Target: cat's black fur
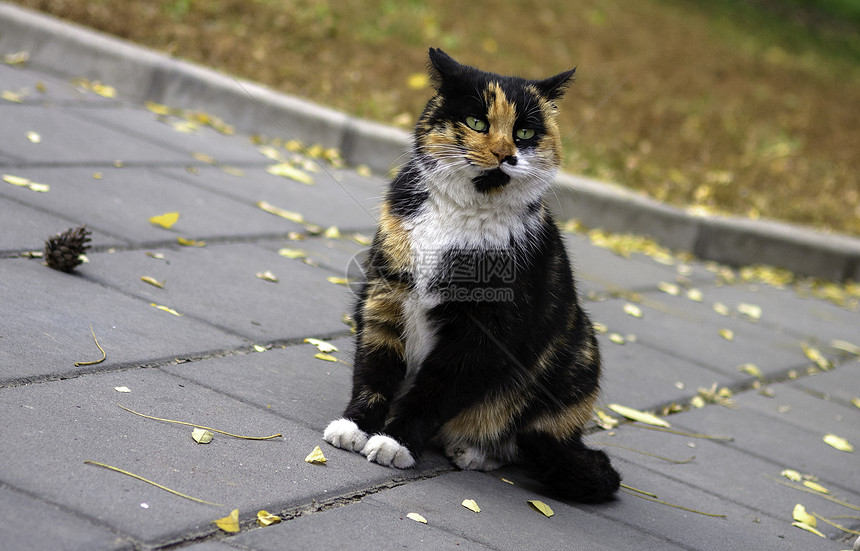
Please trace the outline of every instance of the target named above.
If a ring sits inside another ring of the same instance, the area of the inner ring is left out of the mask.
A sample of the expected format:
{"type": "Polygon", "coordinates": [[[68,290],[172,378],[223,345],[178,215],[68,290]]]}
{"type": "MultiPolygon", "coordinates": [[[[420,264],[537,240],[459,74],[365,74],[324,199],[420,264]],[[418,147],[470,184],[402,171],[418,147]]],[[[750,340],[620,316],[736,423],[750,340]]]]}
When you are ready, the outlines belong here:
{"type": "Polygon", "coordinates": [[[579,501],[596,502],[610,500],[621,480],[604,452],[585,447],[581,438],[598,392],[601,364],[593,327],[578,301],[570,264],[556,225],[542,200],[561,161],[555,104],[574,74],[572,70],[541,81],[496,75],[459,64],[440,50],[430,49],[431,73],[436,91],[417,123],[411,159],[393,180],[381,208],[380,223],[371,248],[354,316],[357,330],[352,397],[341,419],[331,422],[324,438],[337,447],[360,452],[380,464],[404,468],[413,466],[430,439],[438,438],[452,462],[464,469],[491,469],[510,462],[520,463],[556,494],[579,501]]]}

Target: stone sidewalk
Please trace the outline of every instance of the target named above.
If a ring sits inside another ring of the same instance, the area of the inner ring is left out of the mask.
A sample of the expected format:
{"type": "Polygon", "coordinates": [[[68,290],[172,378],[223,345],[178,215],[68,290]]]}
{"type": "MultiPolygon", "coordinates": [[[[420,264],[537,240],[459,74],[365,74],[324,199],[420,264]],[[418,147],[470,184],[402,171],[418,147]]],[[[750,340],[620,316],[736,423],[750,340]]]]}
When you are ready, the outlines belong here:
{"type": "MultiPolygon", "coordinates": [[[[860,395],[860,362],[849,344],[860,344],[860,314],[855,301],[846,307],[772,284],[731,282],[732,271],[704,263],[615,254],[581,234],[566,235],[588,311],[599,324],[606,371],[601,411],[621,419],[606,406],[612,403],[661,413],[680,434],[653,431],[628,421],[609,431],[595,427],[589,441],[607,450],[629,486],[687,510],[647,500],[629,489],[608,505],[586,506],[552,500],[513,467],[490,473],[459,472],[432,450],[415,470],[396,472],[324,444],[321,429],[341,412],[349,393],[352,343],[343,315],[352,307],[350,289],[337,283],[372,232],[385,178],[309,156],[314,138],[287,123],[266,130],[267,140],[227,132],[219,121],[186,111],[149,105],[84,80],[72,85],[73,66],[61,75],[35,59],[23,67],[0,64],[0,148],[0,172],[49,187],[0,183],[0,503],[1,549],[188,549],[201,550],[360,549],[849,549],[856,537],[818,521],[825,539],[790,525],[797,503],[824,516],[849,529],[860,530],[860,512],[816,494],[786,486],[785,468],[811,475],[841,502],[860,506],[859,452],[840,452],[822,441],[831,432],[860,446],[860,411],[851,401],[860,395]],[[84,223],[94,232],[89,261],[68,275],[48,268],[30,255],[52,234],[84,223]],[[243,435],[284,435],[264,442],[218,435],[206,446],[191,440],[191,427],[135,416],[118,405],[155,417],[196,423],[243,435]],[[195,502],[86,461],[107,464],[216,505],[195,502]],[[729,389],[731,404],[693,404],[695,396],[713,386],[729,389]],[[211,523],[238,508],[242,530],[230,536],[211,523]],[[338,362],[320,360],[308,336],[332,342],[338,362]],[[287,163],[312,179],[312,186],[274,173],[287,163]],[[169,230],[150,223],[151,216],[178,211],[180,218],[169,230]],[[284,517],[282,523],[260,528],[255,517],[261,509],[284,517]],[[303,460],[318,444],[329,460],[323,467],[303,460]],[[526,504],[535,498],[549,504],[556,514],[548,519],[526,504]],[[296,153],[282,146],[294,137],[309,141],[296,153]],[[89,327],[107,356],[101,364],[75,365],[101,358],[89,327]],[[260,203],[302,215],[276,216],[260,203]],[[473,498],[482,509],[477,514],[459,505],[473,498]],[[156,279],[163,289],[141,281],[141,275],[156,279]],[[198,246],[181,246],[176,238],[194,240],[198,246]],[[810,350],[824,354],[816,367],[810,350]],[[406,518],[419,512],[426,525],[406,518]],[[270,271],[277,283],[256,276],[270,271]]],[[[0,38],[4,55],[19,51],[0,38]]]]}

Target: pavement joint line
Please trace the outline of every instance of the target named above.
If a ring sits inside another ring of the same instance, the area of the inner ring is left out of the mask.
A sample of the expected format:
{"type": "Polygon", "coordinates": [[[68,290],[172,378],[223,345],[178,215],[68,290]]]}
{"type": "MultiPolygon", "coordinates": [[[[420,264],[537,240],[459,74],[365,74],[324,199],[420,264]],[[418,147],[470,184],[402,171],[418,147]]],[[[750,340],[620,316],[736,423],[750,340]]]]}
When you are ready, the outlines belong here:
{"type": "MultiPolygon", "coordinates": [[[[409,149],[409,135],[404,131],[341,113],[306,100],[282,94],[253,82],[241,80],[189,62],[178,60],[120,39],[10,4],[0,4],[0,16],[5,32],[0,41],[14,47],[32,49],[29,64],[58,78],[74,78],[86,74],[93,80],[115,78],[111,84],[137,104],[149,100],[179,108],[203,110],[232,121],[238,130],[258,134],[290,128],[290,134],[305,142],[340,148],[346,162],[359,159],[372,161],[374,170],[385,172],[409,149]],[[70,59],[57,60],[43,54],[50,40],[61,43],[70,59]]],[[[562,173],[553,188],[561,218],[579,218],[588,226],[602,227],[613,232],[645,234],[672,248],[692,251],[700,258],[737,266],[764,263],[785,267],[799,274],[815,276],[837,281],[860,280],[860,239],[842,234],[833,234],[786,223],[717,215],[699,216],[663,204],[622,187],[562,173]]]]}

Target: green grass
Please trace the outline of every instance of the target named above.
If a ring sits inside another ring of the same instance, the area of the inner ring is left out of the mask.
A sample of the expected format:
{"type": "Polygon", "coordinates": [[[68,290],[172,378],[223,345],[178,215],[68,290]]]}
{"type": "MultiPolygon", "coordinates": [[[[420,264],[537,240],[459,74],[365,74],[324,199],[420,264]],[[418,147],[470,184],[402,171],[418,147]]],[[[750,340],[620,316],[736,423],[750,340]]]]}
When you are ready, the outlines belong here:
{"type": "Polygon", "coordinates": [[[855,0],[546,0],[538,4],[442,0],[16,0],[28,5],[129,39],[360,116],[409,129],[431,93],[427,88],[411,89],[408,77],[425,70],[427,46],[441,46],[461,61],[493,71],[538,78],[577,66],[577,82],[560,105],[567,171],[613,181],[673,205],[707,211],[768,217],[860,236],[860,68],[860,23],[855,0]]]}

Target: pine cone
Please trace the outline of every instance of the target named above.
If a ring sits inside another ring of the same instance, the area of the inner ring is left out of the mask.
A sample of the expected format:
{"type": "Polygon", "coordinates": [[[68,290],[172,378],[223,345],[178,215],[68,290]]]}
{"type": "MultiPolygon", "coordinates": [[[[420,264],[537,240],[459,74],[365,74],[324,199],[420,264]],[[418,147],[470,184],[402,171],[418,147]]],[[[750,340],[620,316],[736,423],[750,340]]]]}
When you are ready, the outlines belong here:
{"type": "Polygon", "coordinates": [[[91,232],[84,225],[77,228],[73,228],[49,238],[45,244],[44,256],[48,266],[54,269],[66,272],[70,272],[82,262],[80,256],[86,252],[89,247],[90,236],[91,232]]]}

